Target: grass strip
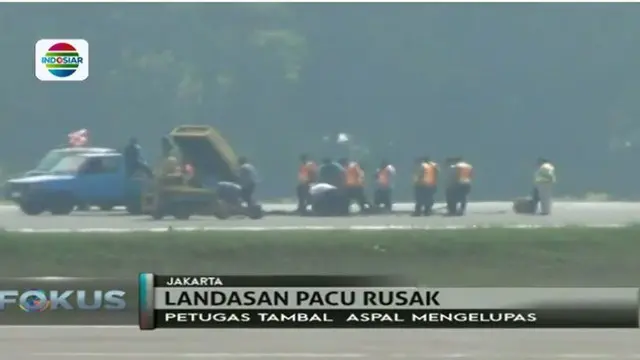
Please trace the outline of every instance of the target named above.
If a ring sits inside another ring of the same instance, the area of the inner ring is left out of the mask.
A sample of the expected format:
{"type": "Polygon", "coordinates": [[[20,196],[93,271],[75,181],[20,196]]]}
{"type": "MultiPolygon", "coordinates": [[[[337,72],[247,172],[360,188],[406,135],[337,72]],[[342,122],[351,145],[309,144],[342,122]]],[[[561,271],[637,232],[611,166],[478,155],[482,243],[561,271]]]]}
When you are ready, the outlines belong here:
{"type": "Polygon", "coordinates": [[[117,234],[48,234],[0,233],[0,257],[4,276],[135,276],[138,272],[211,274],[359,274],[382,273],[409,275],[426,285],[444,286],[637,286],[640,269],[640,227],[616,229],[493,229],[426,231],[328,231],[149,233],[117,234]]]}

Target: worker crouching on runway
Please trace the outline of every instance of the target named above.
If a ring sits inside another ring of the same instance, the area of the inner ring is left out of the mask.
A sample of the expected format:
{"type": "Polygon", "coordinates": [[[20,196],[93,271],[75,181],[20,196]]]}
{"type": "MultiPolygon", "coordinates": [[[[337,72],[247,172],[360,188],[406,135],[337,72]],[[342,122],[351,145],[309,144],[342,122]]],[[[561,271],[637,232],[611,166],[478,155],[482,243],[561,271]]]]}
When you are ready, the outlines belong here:
{"type": "Polygon", "coordinates": [[[437,181],[438,169],[437,164],[431,161],[427,156],[416,161],[416,168],[414,178],[414,190],[415,208],[412,216],[431,215],[434,203],[434,198],[437,187],[437,181]]]}
{"type": "MultiPolygon", "coordinates": [[[[334,195],[330,195],[331,201],[336,201],[336,207],[340,207],[339,214],[349,214],[349,202],[346,195],[346,191],[344,187],[346,180],[346,169],[338,162],[333,161],[329,158],[324,158],[321,165],[318,170],[318,184],[327,184],[337,189],[334,195]]],[[[316,192],[323,188],[324,186],[316,187],[316,192]]],[[[312,203],[316,200],[316,198],[312,193],[312,203]]],[[[311,186],[310,192],[315,187],[311,186]]]]}
{"type": "Polygon", "coordinates": [[[300,166],[298,172],[298,183],[297,188],[298,206],[297,211],[301,213],[306,212],[308,207],[310,204],[310,187],[312,183],[316,182],[318,169],[315,163],[309,159],[308,155],[304,154],[300,157],[300,166]]]}
{"type": "Polygon", "coordinates": [[[552,208],[552,192],[556,179],[555,168],[548,159],[540,158],[538,161],[538,168],[534,175],[534,189],[532,197],[533,212],[537,213],[538,203],[540,206],[540,215],[550,215],[552,208]]]}
{"type": "Polygon", "coordinates": [[[219,199],[227,203],[227,204],[239,207],[242,205],[242,188],[238,183],[222,181],[217,183],[216,192],[219,199]]]}
{"type": "Polygon", "coordinates": [[[395,167],[385,160],[384,160],[376,171],[375,177],[376,183],[376,187],[374,195],[374,204],[376,208],[383,207],[386,211],[391,212],[392,210],[392,193],[396,172],[395,167]]]}
{"type": "Polygon", "coordinates": [[[468,200],[468,196],[471,190],[471,184],[473,173],[473,167],[468,163],[464,161],[462,157],[448,159],[450,175],[449,183],[446,190],[446,198],[448,214],[452,216],[461,216],[465,214],[468,200]]]}
{"type": "Polygon", "coordinates": [[[324,158],[321,165],[318,170],[318,183],[326,183],[338,188],[342,187],[346,179],[346,174],[345,170],[343,166],[337,162],[332,161],[330,158],[324,158]]]}
{"type": "Polygon", "coordinates": [[[349,161],[343,158],[338,162],[346,169],[346,176],[344,190],[347,202],[350,205],[352,201],[355,201],[359,207],[360,212],[366,212],[370,207],[370,206],[366,198],[364,185],[365,173],[356,161],[349,161]]]}
{"type": "Polygon", "coordinates": [[[326,183],[316,183],[311,186],[309,191],[312,211],[315,215],[324,216],[341,216],[349,214],[348,209],[345,210],[343,194],[339,188],[333,185],[326,183]]]}

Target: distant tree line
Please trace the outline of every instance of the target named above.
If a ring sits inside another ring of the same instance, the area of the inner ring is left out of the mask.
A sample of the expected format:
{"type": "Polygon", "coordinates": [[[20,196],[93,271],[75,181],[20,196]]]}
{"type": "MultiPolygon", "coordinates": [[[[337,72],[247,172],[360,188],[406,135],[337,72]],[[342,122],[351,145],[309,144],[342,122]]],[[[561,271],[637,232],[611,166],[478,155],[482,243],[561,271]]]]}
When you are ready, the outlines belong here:
{"type": "Polygon", "coordinates": [[[332,141],[338,132],[352,133],[358,142],[358,154],[371,170],[383,156],[396,164],[401,174],[398,185],[409,197],[410,169],[414,157],[426,154],[440,160],[452,155],[465,155],[477,168],[474,199],[508,198],[529,190],[535,157],[550,157],[558,165],[559,192],[568,195],[596,191],[623,197],[639,196],[637,159],[640,137],[639,66],[640,8],[627,4],[172,4],[2,4],[0,43],[6,54],[0,60],[5,70],[0,106],[2,110],[0,152],[4,174],[28,168],[51,147],[62,141],[70,130],[89,127],[95,144],[121,147],[132,134],[138,136],[151,160],[159,155],[160,137],[177,125],[192,123],[213,124],[228,138],[238,152],[251,158],[260,169],[264,180],[260,194],[271,197],[292,194],[299,152],[309,152],[316,156],[344,154],[332,141]],[[39,38],[85,38],[90,44],[90,78],[84,83],[40,83],[33,75],[33,47],[39,38]]]}

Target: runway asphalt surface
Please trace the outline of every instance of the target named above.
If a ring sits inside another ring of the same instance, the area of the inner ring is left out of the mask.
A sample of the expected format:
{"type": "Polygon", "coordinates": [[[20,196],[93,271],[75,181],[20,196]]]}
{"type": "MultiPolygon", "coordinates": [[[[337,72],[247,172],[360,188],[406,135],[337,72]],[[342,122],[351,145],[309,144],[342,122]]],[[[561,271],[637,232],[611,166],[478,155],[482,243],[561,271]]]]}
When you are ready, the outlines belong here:
{"type": "MultiPolygon", "coordinates": [[[[104,328],[88,327],[0,327],[0,347],[3,358],[32,360],[47,359],[82,359],[111,360],[142,359],[401,359],[519,360],[586,359],[592,360],[640,359],[640,330],[371,330],[302,330],[161,330],[142,332],[132,327],[104,328]]],[[[428,218],[413,218],[406,215],[383,215],[342,218],[306,218],[279,216],[267,217],[261,220],[231,219],[224,221],[203,217],[196,217],[188,221],[165,220],[153,221],[145,217],[126,216],[119,212],[104,213],[96,211],[75,213],[69,216],[44,216],[32,217],[22,215],[16,208],[8,206],[0,207],[0,226],[8,230],[30,229],[38,231],[72,229],[151,229],[171,226],[250,229],[256,230],[281,227],[288,228],[303,226],[346,228],[356,226],[411,226],[436,228],[466,226],[554,226],[573,225],[608,226],[640,223],[640,203],[557,203],[552,216],[544,217],[513,214],[509,203],[471,203],[467,216],[459,218],[436,216],[428,218]]],[[[286,205],[268,205],[268,210],[285,210],[286,205]]],[[[400,204],[400,210],[408,210],[411,204],[400,204]]]]}
{"type": "MultiPolygon", "coordinates": [[[[326,218],[274,215],[258,220],[252,220],[244,218],[233,218],[222,221],[211,217],[193,217],[189,220],[178,221],[172,218],[156,221],[147,216],[131,216],[122,211],[103,212],[95,210],[86,212],[75,212],[68,216],[54,216],[46,214],[38,216],[27,216],[11,205],[0,206],[0,228],[7,230],[29,229],[38,231],[55,230],[78,230],[82,229],[113,230],[166,228],[170,226],[174,228],[186,227],[192,228],[266,230],[277,228],[295,228],[306,227],[329,228],[378,227],[419,227],[432,228],[490,226],[536,226],[549,227],[570,225],[583,226],[620,226],[636,223],[640,224],[640,203],[606,202],[559,202],[554,205],[554,213],[550,216],[536,216],[516,214],[512,212],[510,202],[483,202],[469,204],[467,216],[461,217],[447,217],[440,215],[416,218],[407,215],[413,205],[407,203],[397,204],[395,209],[405,213],[399,214],[374,215],[326,218]]],[[[294,205],[264,204],[267,211],[278,211],[293,210],[294,205]]],[[[436,208],[442,208],[442,204],[437,204],[436,208]]]]}
{"type": "Polygon", "coordinates": [[[640,330],[441,330],[358,330],[261,330],[159,330],[142,332],[135,328],[6,328],[0,328],[0,346],[3,358],[36,360],[55,359],[89,359],[102,360],[157,359],[177,360],[182,359],[390,359],[497,360],[619,360],[640,359],[640,330]]]}

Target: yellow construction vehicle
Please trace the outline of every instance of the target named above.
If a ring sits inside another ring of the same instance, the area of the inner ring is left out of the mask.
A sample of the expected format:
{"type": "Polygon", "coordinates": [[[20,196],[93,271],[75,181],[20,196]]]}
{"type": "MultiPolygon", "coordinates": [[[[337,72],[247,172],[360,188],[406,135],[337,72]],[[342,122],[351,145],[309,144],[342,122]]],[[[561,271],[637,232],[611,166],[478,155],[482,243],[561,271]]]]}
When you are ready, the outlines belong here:
{"type": "MultiPolygon", "coordinates": [[[[190,164],[194,171],[194,177],[188,177],[180,175],[167,176],[159,175],[145,185],[142,192],[142,210],[145,214],[149,214],[155,219],[161,219],[167,216],[172,216],[178,219],[187,219],[193,215],[212,215],[220,219],[225,219],[232,215],[244,213],[233,204],[229,204],[219,198],[215,190],[217,183],[222,181],[233,182],[238,182],[238,162],[235,154],[225,139],[212,126],[198,125],[185,125],[175,128],[169,135],[170,140],[180,153],[182,164],[190,164]]],[[[244,214],[252,218],[262,217],[262,208],[258,211],[249,211],[244,214]]]]}

